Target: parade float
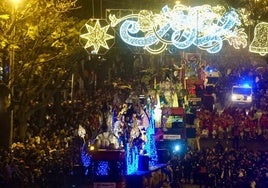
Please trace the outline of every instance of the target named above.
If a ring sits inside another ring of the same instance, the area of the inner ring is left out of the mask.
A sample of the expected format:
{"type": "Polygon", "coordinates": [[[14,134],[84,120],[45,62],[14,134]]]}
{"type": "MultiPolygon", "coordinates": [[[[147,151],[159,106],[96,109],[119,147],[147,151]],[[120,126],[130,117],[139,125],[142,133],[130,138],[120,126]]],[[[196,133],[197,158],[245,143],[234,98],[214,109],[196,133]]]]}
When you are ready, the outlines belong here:
{"type": "MultiPolygon", "coordinates": [[[[171,80],[165,79],[155,83],[151,91],[143,95],[139,95],[138,105],[133,104],[135,96],[131,93],[129,97],[118,112],[112,115],[109,109],[102,117],[108,118],[100,120],[100,125],[107,124],[98,133],[89,143],[85,141],[82,151],[82,161],[85,167],[92,176],[94,187],[110,186],[111,187],[160,187],[171,183],[170,170],[167,164],[171,156],[175,153],[182,153],[186,148],[186,138],[185,115],[184,104],[179,105],[180,101],[178,96],[182,91],[181,84],[173,84],[178,82],[178,76],[171,80]],[[138,110],[130,110],[134,106],[139,106],[138,110]],[[113,122],[109,118],[113,119],[113,122]]],[[[86,130],[80,125],[78,133],[83,139],[86,134],[86,130]]]]}
{"type": "MultiPolygon", "coordinates": [[[[114,130],[104,130],[99,132],[95,138],[91,140],[89,144],[85,141],[81,151],[81,159],[86,171],[92,178],[94,188],[95,187],[136,187],[160,187],[164,183],[169,183],[167,172],[167,165],[158,162],[158,157],[155,139],[154,115],[153,114],[149,116],[144,114],[145,122],[149,123],[146,128],[140,124],[134,122],[129,133],[129,138],[122,144],[119,138],[114,130]]],[[[83,139],[86,134],[86,130],[80,125],[78,133],[83,139]]]]}

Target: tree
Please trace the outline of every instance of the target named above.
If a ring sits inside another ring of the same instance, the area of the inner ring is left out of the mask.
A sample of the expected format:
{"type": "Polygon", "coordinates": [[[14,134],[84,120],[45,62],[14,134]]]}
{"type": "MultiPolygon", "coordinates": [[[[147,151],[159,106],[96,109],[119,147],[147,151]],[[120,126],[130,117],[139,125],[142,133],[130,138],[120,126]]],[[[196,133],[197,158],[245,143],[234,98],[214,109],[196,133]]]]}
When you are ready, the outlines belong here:
{"type": "MultiPolygon", "coordinates": [[[[70,11],[80,8],[76,4],[76,0],[23,0],[19,5],[15,6],[11,4],[10,0],[4,0],[0,2],[0,50],[4,52],[3,54],[10,54],[3,57],[3,66],[6,67],[4,75],[4,82],[9,88],[12,94],[10,111],[14,111],[14,127],[18,127],[18,137],[23,141],[27,128],[27,122],[33,113],[47,105],[48,103],[56,93],[66,86],[70,76],[75,69],[77,63],[83,50],[79,43],[79,30],[82,26],[77,18],[71,16],[70,11]]],[[[3,119],[0,119],[0,126],[2,123],[3,119]]],[[[12,130],[12,120],[10,127],[12,130]]]]}
{"type": "Polygon", "coordinates": [[[0,83],[0,119],[1,126],[0,137],[0,147],[7,148],[9,147],[9,138],[7,133],[9,132],[8,120],[10,116],[9,117],[8,109],[10,105],[8,98],[10,92],[8,88],[5,84],[0,83]]]}
{"type": "MultiPolygon", "coordinates": [[[[244,9],[246,10],[240,13],[243,14],[249,15],[249,18],[253,20],[250,21],[260,22],[258,21],[267,21],[268,17],[268,0],[235,0],[237,1],[229,0],[222,0],[222,3],[229,7],[232,7],[238,9],[244,9]]],[[[255,26],[255,23],[254,24],[255,26]]]]}

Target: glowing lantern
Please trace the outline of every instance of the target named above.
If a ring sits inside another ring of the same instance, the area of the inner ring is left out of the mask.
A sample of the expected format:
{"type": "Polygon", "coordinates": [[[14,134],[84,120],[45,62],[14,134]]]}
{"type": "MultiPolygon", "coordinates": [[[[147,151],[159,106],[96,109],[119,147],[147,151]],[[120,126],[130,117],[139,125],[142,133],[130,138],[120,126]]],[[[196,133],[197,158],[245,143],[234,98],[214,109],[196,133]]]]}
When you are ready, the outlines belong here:
{"type": "Polygon", "coordinates": [[[257,24],[254,30],[254,38],[249,47],[249,51],[254,53],[258,53],[263,56],[267,54],[268,52],[268,23],[266,22],[262,22],[257,24]]]}

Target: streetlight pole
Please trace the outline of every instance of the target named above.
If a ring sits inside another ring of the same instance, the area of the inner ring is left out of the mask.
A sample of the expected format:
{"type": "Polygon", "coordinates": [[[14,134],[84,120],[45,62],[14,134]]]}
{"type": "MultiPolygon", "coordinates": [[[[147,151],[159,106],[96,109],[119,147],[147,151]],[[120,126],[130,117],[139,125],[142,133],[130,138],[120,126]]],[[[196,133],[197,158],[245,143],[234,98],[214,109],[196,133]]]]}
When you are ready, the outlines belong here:
{"type": "MultiPolygon", "coordinates": [[[[9,66],[9,86],[11,93],[11,98],[10,96],[11,104],[14,94],[14,72],[15,54],[15,46],[14,41],[16,26],[16,13],[18,6],[20,0],[12,0],[12,4],[11,23],[11,27],[13,27],[12,30],[10,37],[12,41],[11,43],[9,57],[10,57],[9,66]]],[[[11,108],[10,117],[10,123],[9,144],[10,148],[13,142],[13,138],[14,122],[14,113],[13,108],[11,108]]]]}
{"type": "MultiPolygon", "coordinates": [[[[15,54],[15,50],[13,46],[12,46],[10,50],[10,57],[9,74],[9,87],[11,92],[11,96],[10,99],[12,104],[12,101],[14,93],[14,84],[13,86],[14,78],[14,73],[13,75],[14,69],[14,64],[15,54]]],[[[11,107],[10,118],[10,129],[9,146],[11,147],[13,140],[13,133],[14,117],[14,112],[12,108],[11,107]]]]}

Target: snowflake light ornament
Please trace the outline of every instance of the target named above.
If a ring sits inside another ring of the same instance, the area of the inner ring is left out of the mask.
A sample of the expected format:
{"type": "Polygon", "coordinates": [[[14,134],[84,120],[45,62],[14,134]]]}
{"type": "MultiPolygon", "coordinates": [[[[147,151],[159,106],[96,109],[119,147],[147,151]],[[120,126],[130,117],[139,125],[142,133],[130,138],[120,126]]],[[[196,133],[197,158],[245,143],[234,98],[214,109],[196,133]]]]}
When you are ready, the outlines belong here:
{"type": "Polygon", "coordinates": [[[84,26],[81,30],[80,41],[86,50],[91,54],[103,54],[107,53],[105,52],[110,49],[113,44],[114,40],[110,40],[115,38],[113,35],[109,34],[109,32],[112,33],[111,30],[112,30],[105,20],[101,20],[97,19],[98,20],[90,19],[84,26]],[[101,25],[106,24],[105,27],[101,25]],[[102,48],[106,49],[106,51],[104,49],[104,52],[102,48]]]}

